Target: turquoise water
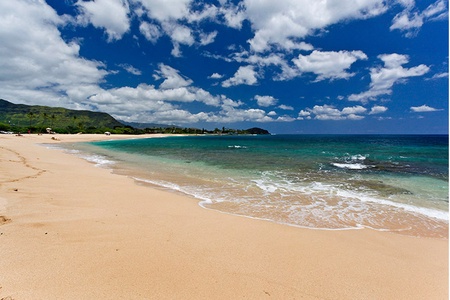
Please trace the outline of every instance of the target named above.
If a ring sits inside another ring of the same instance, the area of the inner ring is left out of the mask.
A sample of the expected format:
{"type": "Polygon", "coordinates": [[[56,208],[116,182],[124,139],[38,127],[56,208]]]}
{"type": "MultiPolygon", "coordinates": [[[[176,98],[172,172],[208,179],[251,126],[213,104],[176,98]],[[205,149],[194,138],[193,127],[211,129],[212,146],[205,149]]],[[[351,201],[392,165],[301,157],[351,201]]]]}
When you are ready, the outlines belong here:
{"type": "Polygon", "coordinates": [[[179,191],[198,198],[203,207],[245,216],[270,220],[274,222],[315,229],[355,229],[364,227],[413,235],[446,237],[448,228],[448,136],[398,136],[276,135],[272,136],[194,136],[105,141],[78,145],[77,149],[97,161],[105,163],[116,171],[132,177],[141,183],[155,185],[179,191]]]}

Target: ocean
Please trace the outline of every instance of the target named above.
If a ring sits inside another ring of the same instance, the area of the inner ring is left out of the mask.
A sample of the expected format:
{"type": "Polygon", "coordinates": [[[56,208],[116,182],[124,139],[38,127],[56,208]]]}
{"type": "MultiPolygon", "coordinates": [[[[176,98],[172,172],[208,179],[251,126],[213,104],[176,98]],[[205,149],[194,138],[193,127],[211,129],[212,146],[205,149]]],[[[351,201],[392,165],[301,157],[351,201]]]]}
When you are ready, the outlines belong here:
{"type": "Polygon", "coordinates": [[[449,173],[448,156],[448,136],[400,135],[269,135],[259,136],[176,136],[123,140],[115,140],[65,145],[66,149],[100,166],[110,168],[115,172],[134,178],[140,184],[155,186],[183,193],[197,198],[202,207],[242,216],[267,220],[278,223],[306,228],[328,230],[344,230],[365,228],[422,237],[448,238],[449,173]]]}

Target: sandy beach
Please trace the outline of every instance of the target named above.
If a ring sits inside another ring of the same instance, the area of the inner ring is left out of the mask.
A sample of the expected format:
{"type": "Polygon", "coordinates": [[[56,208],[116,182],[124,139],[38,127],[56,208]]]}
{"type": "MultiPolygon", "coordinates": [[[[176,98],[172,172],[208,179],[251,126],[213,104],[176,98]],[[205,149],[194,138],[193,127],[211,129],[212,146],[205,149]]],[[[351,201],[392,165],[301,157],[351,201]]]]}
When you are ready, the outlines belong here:
{"type": "Polygon", "coordinates": [[[74,142],[118,138],[131,138],[129,136],[79,135],[0,135],[0,299],[311,299],[448,299],[448,239],[418,238],[366,229],[334,231],[304,229],[276,224],[270,222],[235,216],[201,208],[197,200],[174,192],[138,185],[132,179],[95,166],[87,161],[59,150],[45,148],[44,143],[74,142]]]}

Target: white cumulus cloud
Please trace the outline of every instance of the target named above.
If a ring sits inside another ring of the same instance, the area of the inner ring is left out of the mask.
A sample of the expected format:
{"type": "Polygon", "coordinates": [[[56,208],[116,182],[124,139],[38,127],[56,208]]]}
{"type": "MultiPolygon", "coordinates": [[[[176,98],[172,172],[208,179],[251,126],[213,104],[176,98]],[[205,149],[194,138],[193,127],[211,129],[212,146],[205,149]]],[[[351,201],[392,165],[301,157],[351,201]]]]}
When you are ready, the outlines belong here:
{"type": "Polygon", "coordinates": [[[299,118],[300,120],[305,118],[310,119],[314,114],[314,119],[321,120],[360,120],[365,117],[360,114],[363,114],[368,110],[362,106],[346,107],[340,110],[331,105],[325,105],[321,106],[316,104],[312,109],[308,108],[305,110],[301,110],[299,114],[299,118]]]}
{"type": "Polygon", "coordinates": [[[253,98],[257,101],[258,106],[263,107],[267,107],[272,106],[276,104],[278,100],[275,98],[271,96],[265,96],[257,95],[253,98]]]}
{"type": "Polygon", "coordinates": [[[411,37],[415,36],[418,31],[423,25],[426,22],[446,19],[448,16],[448,9],[446,1],[442,0],[439,0],[434,3],[430,4],[426,9],[421,12],[415,9],[414,1],[406,1],[405,3],[401,3],[405,6],[405,9],[394,17],[390,30],[399,30],[405,33],[405,37],[411,37]]]}
{"type": "Polygon", "coordinates": [[[189,15],[189,6],[192,0],[167,0],[163,1],[159,0],[136,0],[136,2],[140,3],[145,9],[149,17],[152,19],[158,20],[160,22],[173,21],[185,18],[189,15]]]}
{"type": "Polygon", "coordinates": [[[80,47],[76,42],[66,42],[62,38],[57,26],[64,25],[64,19],[58,15],[54,10],[43,1],[32,1],[19,0],[15,1],[0,1],[0,89],[2,93],[2,98],[9,99],[23,103],[64,106],[74,108],[81,107],[78,103],[83,101],[89,95],[94,93],[99,89],[98,85],[108,73],[102,63],[82,58],[79,53],[80,47]]]}
{"type": "Polygon", "coordinates": [[[360,60],[364,60],[368,57],[361,51],[320,51],[314,50],[310,55],[304,55],[300,54],[297,59],[293,59],[294,64],[296,65],[300,73],[312,72],[317,75],[316,81],[320,81],[326,79],[346,79],[354,75],[347,71],[355,61],[360,60]]]}
{"type": "Polygon", "coordinates": [[[208,77],[208,78],[213,79],[219,79],[223,78],[223,75],[222,75],[218,73],[213,73],[213,74],[208,77]]]}
{"type": "Polygon", "coordinates": [[[89,23],[96,27],[105,29],[108,36],[108,40],[112,41],[120,39],[130,28],[129,9],[128,1],[124,0],[98,0],[94,1],[77,1],[76,4],[82,13],[77,17],[80,23],[85,25],[89,23]]]}
{"type": "Polygon", "coordinates": [[[257,76],[258,78],[257,72],[255,71],[253,66],[241,66],[236,72],[233,77],[230,78],[222,82],[222,86],[225,87],[230,87],[232,86],[245,84],[246,85],[254,85],[258,82],[257,76]]]}
{"type": "Polygon", "coordinates": [[[283,105],[279,105],[278,108],[284,110],[293,110],[295,109],[291,106],[286,105],[282,104],[283,105]]]}
{"type": "Polygon", "coordinates": [[[374,114],[378,114],[386,112],[388,109],[388,108],[384,106],[380,106],[376,105],[372,107],[370,112],[368,113],[372,115],[374,114]]]}
{"type": "Polygon", "coordinates": [[[371,81],[369,90],[358,94],[353,94],[349,96],[349,101],[357,101],[366,102],[369,100],[374,100],[381,95],[390,95],[392,92],[392,88],[394,84],[411,77],[415,77],[424,75],[429,71],[429,67],[423,64],[409,68],[404,68],[403,65],[409,62],[409,56],[397,54],[389,54],[379,55],[378,58],[384,62],[384,67],[377,67],[370,70],[371,81]]]}
{"type": "Polygon", "coordinates": [[[213,43],[218,33],[217,31],[212,31],[214,32],[206,33],[201,33],[200,36],[200,44],[203,45],[207,45],[213,43]]]}
{"type": "Polygon", "coordinates": [[[187,78],[184,77],[179,74],[179,71],[171,67],[164,64],[160,64],[159,69],[155,73],[159,76],[165,79],[164,80],[160,85],[160,89],[171,89],[189,86],[193,83],[191,79],[187,78]]]}
{"type": "Polygon", "coordinates": [[[333,24],[350,19],[363,19],[378,15],[386,10],[385,0],[349,0],[345,1],[339,0],[322,1],[312,0],[244,0],[247,15],[255,31],[254,37],[249,42],[253,51],[260,52],[269,50],[273,44],[280,48],[289,49],[296,39],[302,39],[318,30],[323,29],[333,24]]]}
{"type": "Polygon", "coordinates": [[[231,3],[231,1],[218,1],[221,2],[221,6],[219,10],[221,16],[224,20],[224,24],[232,28],[239,29],[243,28],[242,27],[242,23],[246,18],[245,10],[242,2],[235,4],[231,3]]]}
{"type": "Polygon", "coordinates": [[[156,43],[161,36],[163,35],[162,30],[159,26],[144,21],[144,22],[141,23],[139,27],[140,31],[144,36],[147,40],[153,43],[156,43]]]}
{"type": "Polygon", "coordinates": [[[438,109],[431,107],[427,105],[423,105],[421,106],[415,107],[411,107],[411,111],[414,112],[418,113],[429,112],[434,112],[442,110],[443,109],[438,109]]]}

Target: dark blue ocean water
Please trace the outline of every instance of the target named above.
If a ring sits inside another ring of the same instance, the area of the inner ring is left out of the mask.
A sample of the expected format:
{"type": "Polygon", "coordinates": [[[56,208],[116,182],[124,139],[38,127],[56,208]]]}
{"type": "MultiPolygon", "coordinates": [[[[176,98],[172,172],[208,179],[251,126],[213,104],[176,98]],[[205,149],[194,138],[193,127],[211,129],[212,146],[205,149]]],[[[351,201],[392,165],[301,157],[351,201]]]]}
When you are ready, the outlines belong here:
{"type": "Polygon", "coordinates": [[[179,191],[201,199],[201,206],[227,212],[302,227],[329,229],[349,229],[366,227],[415,235],[446,236],[448,227],[448,136],[340,135],[271,135],[265,136],[191,136],[139,139],[96,142],[83,145],[79,150],[99,155],[105,162],[114,162],[114,169],[133,177],[140,182],[161,186],[179,191]]]}

